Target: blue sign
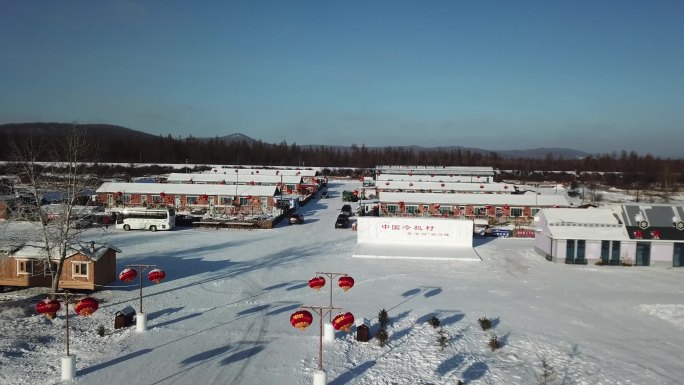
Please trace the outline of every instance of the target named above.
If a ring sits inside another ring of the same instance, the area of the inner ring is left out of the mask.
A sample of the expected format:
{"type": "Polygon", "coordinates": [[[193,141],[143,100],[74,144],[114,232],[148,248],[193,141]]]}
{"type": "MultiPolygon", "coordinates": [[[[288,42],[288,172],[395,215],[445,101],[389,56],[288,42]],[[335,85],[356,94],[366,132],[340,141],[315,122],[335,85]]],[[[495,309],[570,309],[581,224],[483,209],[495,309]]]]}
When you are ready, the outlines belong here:
{"type": "Polygon", "coordinates": [[[492,229],[491,234],[495,237],[506,237],[504,238],[510,237],[511,233],[511,231],[510,230],[502,229],[492,229]]]}

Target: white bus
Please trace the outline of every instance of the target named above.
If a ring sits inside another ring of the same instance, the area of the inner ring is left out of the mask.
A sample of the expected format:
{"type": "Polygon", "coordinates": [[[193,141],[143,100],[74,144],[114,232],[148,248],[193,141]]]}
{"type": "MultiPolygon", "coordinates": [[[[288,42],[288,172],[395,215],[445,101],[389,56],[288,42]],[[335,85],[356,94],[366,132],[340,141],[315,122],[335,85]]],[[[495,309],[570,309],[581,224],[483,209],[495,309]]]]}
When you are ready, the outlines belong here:
{"type": "Polygon", "coordinates": [[[149,229],[150,231],[165,230],[172,230],[175,226],[175,213],[173,209],[157,209],[135,208],[126,208],[116,213],[116,228],[125,230],[138,229],[149,229]]]}

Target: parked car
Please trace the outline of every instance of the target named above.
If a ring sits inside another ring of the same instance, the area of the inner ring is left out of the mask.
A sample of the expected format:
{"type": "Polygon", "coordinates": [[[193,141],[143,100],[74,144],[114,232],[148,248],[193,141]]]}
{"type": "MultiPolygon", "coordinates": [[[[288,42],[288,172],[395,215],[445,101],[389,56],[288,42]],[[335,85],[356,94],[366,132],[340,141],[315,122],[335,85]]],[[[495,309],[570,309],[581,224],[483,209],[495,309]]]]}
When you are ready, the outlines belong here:
{"type": "Polygon", "coordinates": [[[337,218],[336,222],[335,223],[335,228],[345,228],[349,227],[350,221],[348,216],[344,214],[340,214],[337,218]]]}
{"type": "Polygon", "coordinates": [[[352,209],[351,205],[347,204],[346,204],[342,206],[341,211],[342,214],[346,214],[348,216],[352,216],[352,209]]]}
{"type": "Polygon", "coordinates": [[[302,224],[304,223],[304,219],[302,215],[298,213],[291,213],[289,217],[289,223],[292,224],[302,224]]]}

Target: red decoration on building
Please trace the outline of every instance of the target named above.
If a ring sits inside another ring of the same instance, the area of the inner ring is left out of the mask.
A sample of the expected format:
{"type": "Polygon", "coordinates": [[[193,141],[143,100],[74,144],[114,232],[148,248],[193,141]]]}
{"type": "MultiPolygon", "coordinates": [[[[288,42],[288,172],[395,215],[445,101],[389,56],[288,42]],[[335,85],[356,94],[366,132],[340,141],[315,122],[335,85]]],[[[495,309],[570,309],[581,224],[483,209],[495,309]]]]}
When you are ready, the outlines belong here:
{"type": "Polygon", "coordinates": [[[121,196],[124,194],[120,191],[118,191],[117,190],[116,195],[120,197],[121,196]]]}
{"type": "Polygon", "coordinates": [[[128,268],[126,268],[120,273],[119,278],[122,282],[128,283],[134,280],[137,276],[137,271],[134,269],[128,268]]]}
{"type": "Polygon", "coordinates": [[[642,239],[643,235],[642,231],[640,230],[636,230],[634,234],[636,239],[642,239]]]}
{"type": "Polygon", "coordinates": [[[412,181],[411,183],[410,181],[409,186],[412,187],[413,185],[412,181]]]}
{"type": "Polygon", "coordinates": [[[209,196],[206,194],[202,194],[200,197],[200,199],[204,200],[208,200],[209,196]]]}
{"type": "Polygon", "coordinates": [[[434,178],[435,175],[433,174],[431,174],[431,178],[434,178]]]}
{"type": "Polygon", "coordinates": [[[162,280],[165,279],[166,275],[164,271],[158,268],[155,268],[148,273],[148,279],[153,282],[157,284],[162,280]]]}
{"type": "MultiPolygon", "coordinates": [[[[250,200],[252,199],[252,196],[250,195],[248,195],[244,197],[247,199],[250,200]]],[[[289,193],[289,190],[288,191],[289,193]]]]}
{"type": "Polygon", "coordinates": [[[441,208],[440,207],[440,204],[434,204],[434,208],[437,209],[441,208]]]}
{"type": "Polygon", "coordinates": [[[359,194],[358,190],[353,190],[353,194],[354,196],[358,196],[358,192],[359,194]]]}
{"type": "Polygon", "coordinates": [[[49,319],[55,318],[56,313],[61,309],[61,303],[57,300],[46,298],[45,300],[41,301],[36,304],[36,312],[44,315],[49,319]]]}
{"type": "Polygon", "coordinates": [[[389,186],[390,183],[389,182],[385,182],[385,185],[388,186],[389,186]]]}
{"type": "Polygon", "coordinates": [[[309,311],[301,310],[294,313],[290,316],[290,321],[292,326],[299,329],[303,331],[307,327],[312,323],[313,319],[312,315],[309,311]]]}
{"type": "Polygon", "coordinates": [[[660,239],[660,231],[656,229],[652,231],[652,238],[655,239],[660,239]]]}
{"type": "Polygon", "coordinates": [[[492,206],[490,205],[486,205],[485,208],[486,210],[490,210],[492,206]]]}
{"type": "Polygon", "coordinates": [[[348,276],[343,276],[338,279],[338,284],[345,292],[347,291],[354,286],[354,280],[352,277],[348,276]]]}
{"type": "Polygon", "coordinates": [[[480,185],[480,189],[483,189],[484,187],[484,185],[480,185]]]}
{"type": "Polygon", "coordinates": [[[348,312],[343,314],[341,313],[334,317],[332,323],[335,330],[340,330],[348,332],[350,328],[354,323],[354,317],[352,313],[348,312]]]}
{"type": "Polygon", "coordinates": [[[313,277],[315,278],[310,279],[308,283],[309,287],[317,291],[318,291],[324,286],[326,282],[325,278],[320,276],[313,277]]]}
{"type": "Polygon", "coordinates": [[[507,211],[510,209],[509,204],[508,206],[507,204],[503,206],[503,208],[506,212],[507,211]]]}
{"type": "Polygon", "coordinates": [[[98,301],[91,297],[85,297],[76,303],[74,310],[78,315],[85,316],[89,316],[97,310],[99,306],[98,301]]]}
{"type": "Polygon", "coordinates": [[[162,192],[159,194],[162,199],[164,199],[166,195],[165,192],[162,192]]]}
{"type": "Polygon", "coordinates": [[[398,204],[400,209],[403,209],[405,205],[406,204],[402,201],[399,201],[398,204]]]}
{"type": "Polygon", "coordinates": [[[256,183],[253,181],[249,181],[248,183],[249,185],[253,185],[256,183]]]}

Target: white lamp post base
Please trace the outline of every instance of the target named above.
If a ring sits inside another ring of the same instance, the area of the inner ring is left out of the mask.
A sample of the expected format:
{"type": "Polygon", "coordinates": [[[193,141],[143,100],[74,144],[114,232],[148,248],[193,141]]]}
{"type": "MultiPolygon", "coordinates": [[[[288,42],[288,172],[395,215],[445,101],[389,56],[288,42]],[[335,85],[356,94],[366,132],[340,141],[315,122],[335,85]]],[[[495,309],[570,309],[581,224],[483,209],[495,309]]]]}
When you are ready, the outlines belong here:
{"type": "Polygon", "coordinates": [[[72,380],[75,376],[75,358],[74,354],[69,356],[63,357],[61,359],[61,380],[72,380]]]}
{"type": "Polygon", "coordinates": [[[335,331],[333,325],[330,323],[324,323],[324,331],[323,340],[326,342],[330,342],[334,341],[335,337],[335,331]]]}
{"type": "Polygon", "coordinates": [[[145,332],[147,329],[147,315],[144,313],[138,313],[140,314],[136,314],[136,331],[139,332],[145,332]]]}
{"type": "Polygon", "coordinates": [[[327,383],[327,373],[323,370],[316,370],[314,373],[313,381],[313,385],[326,385],[327,383]]]}

